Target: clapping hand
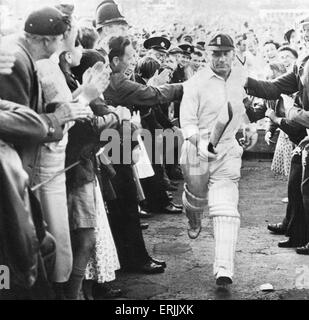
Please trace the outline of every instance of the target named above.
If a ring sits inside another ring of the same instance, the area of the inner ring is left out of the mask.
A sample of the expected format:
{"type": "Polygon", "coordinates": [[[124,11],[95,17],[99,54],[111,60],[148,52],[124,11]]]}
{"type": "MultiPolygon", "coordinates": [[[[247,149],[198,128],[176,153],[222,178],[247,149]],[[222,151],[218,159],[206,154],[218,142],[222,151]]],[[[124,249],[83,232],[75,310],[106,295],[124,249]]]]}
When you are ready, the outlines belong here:
{"type": "Polygon", "coordinates": [[[125,107],[119,106],[116,108],[115,108],[113,112],[116,113],[119,118],[120,123],[122,123],[124,121],[130,121],[131,119],[131,113],[129,109],[125,107]]]}
{"type": "Polygon", "coordinates": [[[265,138],[264,136],[265,142],[268,144],[266,145],[270,145],[270,143],[275,143],[272,139],[271,141],[272,135],[272,133],[268,131],[267,133],[266,131],[265,138]]]}
{"type": "Polygon", "coordinates": [[[83,84],[81,88],[81,95],[85,101],[89,103],[99,97],[107,88],[109,84],[110,74],[110,69],[108,65],[106,65],[102,62],[97,62],[94,66],[86,71],[83,76],[83,84]]]}
{"type": "Polygon", "coordinates": [[[267,110],[265,114],[265,117],[269,118],[271,121],[275,122],[276,118],[277,118],[274,110],[270,108],[267,108],[267,110]]]}
{"type": "Polygon", "coordinates": [[[10,74],[12,73],[12,69],[14,65],[15,59],[14,55],[13,55],[7,51],[2,49],[0,49],[0,74],[10,74]]]}
{"type": "Polygon", "coordinates": [[[131,122],[139,127],[141,126],[141,120],[140,111],[133,111],[133,114],[131,118],[131,122]]]}

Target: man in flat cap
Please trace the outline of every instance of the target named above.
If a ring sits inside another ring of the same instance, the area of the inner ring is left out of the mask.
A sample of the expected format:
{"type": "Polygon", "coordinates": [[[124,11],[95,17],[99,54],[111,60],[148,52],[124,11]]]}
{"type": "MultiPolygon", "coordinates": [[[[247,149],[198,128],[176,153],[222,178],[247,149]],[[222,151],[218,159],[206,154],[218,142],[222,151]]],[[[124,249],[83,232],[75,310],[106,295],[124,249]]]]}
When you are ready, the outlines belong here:
{"type": "MultiPolygon", "coordinates": [[[[48,58],[55,53],[63,50],[64,35],[70,26],[67,17],[55,8],[49,7],[45,7],[31,13],[26,20],[24,28],[24,36],[18,39],[16,45],[15,58],[16,60],[11,74],[4,75],[0,75],[0,98],[14,102],[29,107],[38,113],[44,115],[49,130],[49,134],[45,141],[56,141],[62,139],[62,130],[61,125],[72,120],[89,116],[89,110],[79,104],[64,104],[52,114],[47,114],[44,108],[42,98],[42,92],[37,75],[35,62],[39,60],[48,58]]],[[[31,180],[33,164],[36,152],[30,148],[20,149],[20,153],[25,169],[29,174],[31,180]]]]}
{"type": "Polygon", "coordinates": [[[214,228],[215,250],[214,273],[217,285],[231,285],[234,271],[234,257],[240,222],[240,216],[238,210],[238,182],[240,178],[241,158],[243,150],[235,139],[235,135],[241,124],[245,109],[242,103],[245,94],[243,86],[245,79],[241,79],[232,69],[232,65],[235,58],[235,48],[231,36],[224,34],[218,34],[210,42],[208,46],[211,58],[210,65],[197,73],[188,81],[184,85],[184,94],[180,109],[180,122],[185,140],[182,150],[181,161],[185,179],[183,198],[183,203],[189,222],[188,236],[193,239],[197,238],[201,230],[201,222],[203,213],[207,204],[209,208],[209,214],[213,221],[214,228]],[[224,122],[221,130],[214,130],[214,126],[219,120],[224,122]],[[211,133],[216,134],[217,138],[213,140],[211,133]]]}
{"type": "MultiPolygon", "coordinates": [[[[90,108],[87,108],[84,103],[56,103],[52,106],[56,111],[53,113],[47,113],[49,106],[45,106],[43,102],[41,85],[38,78],[36,66],[36,61],[50,58],[54,53],[63,51],[70,43],[72,38],[67,33],[71,27],[68,18],[55,8],[48,7],[37,10],[31,13],[26,20],[24,28],[24,36],[17,40],[16,45],[14,66],[11,73],[0,75],[0,95],[1,99],[8,100],[22,105],[31,109],[39,115],[46,128],[46,135],[34,140],[29,140],[26,134],[20,139],[24,143],[16,143],[15,146],[21,159],[23,167],[28,176],[29,186],[33,186],[33,168],[35,168],[39,161],[38,156],[41,144],[51,142],[58,141],[63,138],[63,125],[69,121],[86,118],[92,115],[90,108]]],[[[33,124],[30,120],[28,130],[33,130],[33,124]]],[[[23,130],[27,129],[26,123],[23,123],[23,130]]],[[[19,125],[18,120],[15,125],[19,125]]]]}
{"type": "Polygon", "coordinates": [[[148,50],[147,55],[151,57],[157,61],[162,65],[164,64],[167,57],[167,53],[171,45],[170,41],[166,38],[162,37],[152,37],[146,40],[145,39],[144,45],[143,43],[145,49],[148,50]]]}

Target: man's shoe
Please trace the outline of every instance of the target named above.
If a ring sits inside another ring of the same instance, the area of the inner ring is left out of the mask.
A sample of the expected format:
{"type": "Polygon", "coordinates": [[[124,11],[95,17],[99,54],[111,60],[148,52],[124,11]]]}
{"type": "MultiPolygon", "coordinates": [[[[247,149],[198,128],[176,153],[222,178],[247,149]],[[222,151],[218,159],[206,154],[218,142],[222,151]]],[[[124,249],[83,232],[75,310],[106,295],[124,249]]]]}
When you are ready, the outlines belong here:
{"type": "Polygon", "coordinates": [[[175,204],[174,202],[170,202],[170,204],[177,208],[182,210],[183,209],[183,205],[179,204],[175,204]]]}
{"type": "Polygon", "coordinates": [[[147,223],[140,223],[140,228],[143,230],[147,230],[149,228],[149,224],[147,223]]]}
{"type": "Polygon", "coordinates": [[[155,274],[164,273],[165,270],[163,266],[161,265],[159,265],[151,261],[150,261],[145,264],[137,268],[136,271],[139,272],[146,274],[155,274]]]}
{"type": "Polygon", "coordinates": [[[188,219],[189,228],[188,229],[188,235],[190,239],[196,239],[199,235],[201,231],[202,227],[202,214],[199,212],[186,212],[186,215],[188,219]]]}
{"type": "Polygon", "coordinates": [[[167,266],[165,261],[163,261],[156,259],[152,257],[150,257],[151,262],[152,262],[158,265],[164,267],[162,268],[166,268],[167,266]]]}
{"type": "Polygon", "coordinates": [[[192,228],[188,229],[188,234],[189,238],[194,240],[194,239],[198,238],[198,237],[200,233],[202,228],[200,227],[195,228],[194,229],[192,228]]]}
{"type": "Polygon", "coordinates": [[[139,213],[139,218],[143,219],[147,219],[152,217],[153,215],[150,213],[143,210],[140,210],[139,213]]]}
{"type": "Polygon", "coordinates": [[[182,209],[176,208],[174,205],[170,204],[168,206],[163,209],[163,213],[168,214],[180,214],[182,213],[182,209]]]}
{"type": "Polygon", "coordinates": [[[113,289],[105,286],[105,285],[98,284],[96,285],[95,285],[93,290],[94,292],[94,296],[95,298],[106,299],[111,299],[120,298],[122,295],[123,294],[121,289],[113,289]]]}
{"type": "Polygon", "coordinates": [[[296,251],[297,254],[305,255],[309,255],[309,243],[305,245],[305,246],[297,248],[296,251]]]}
{"type": "Polygon", "coordinates": [[[280,235],[284,235],[286,231],[286,229],[283,224],[284,223],[279,223],[275,224],[269,224],[267,228],[269,228],[267,229],[275,234],[280,235]]]}
{"type": "Polygon", "coordinates": [[[221,276],[216,279],[216,284],[219,286],[226,286],[232,284],[233,282],[231,278],[226,276],[221,276]]]}
{"type": "Polygon", "coordinates": [[[296,245],[292,242],[289,240],[283,240],[285,241],[281,241],[278,243],[278,247],[283,248],[294,248],[298,246],[296,245]]]}

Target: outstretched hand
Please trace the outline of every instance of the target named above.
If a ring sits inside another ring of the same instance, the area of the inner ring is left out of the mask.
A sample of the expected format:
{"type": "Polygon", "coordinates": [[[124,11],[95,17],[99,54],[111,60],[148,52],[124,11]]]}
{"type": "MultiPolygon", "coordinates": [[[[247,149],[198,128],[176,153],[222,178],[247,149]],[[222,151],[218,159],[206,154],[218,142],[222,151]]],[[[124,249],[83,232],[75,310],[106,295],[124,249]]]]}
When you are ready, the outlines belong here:
{"type": "Polygon", "coordinates": [[[166,84],[170,79],[170,70],[166,69],[159,74],[159,70],[157,70],[153,77],[148,81],[148,85],[151,86],[160,86],[166,84]]]}

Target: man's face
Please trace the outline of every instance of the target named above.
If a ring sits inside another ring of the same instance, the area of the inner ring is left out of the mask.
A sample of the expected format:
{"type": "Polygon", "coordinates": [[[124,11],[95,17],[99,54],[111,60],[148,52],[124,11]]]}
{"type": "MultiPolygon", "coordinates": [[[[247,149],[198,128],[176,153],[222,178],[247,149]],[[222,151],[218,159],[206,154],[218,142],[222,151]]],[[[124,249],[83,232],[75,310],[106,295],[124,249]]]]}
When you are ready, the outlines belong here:
{"type": "Polygon", "coordinates": [[[257,53],[257,44],[255,40],[256,39],[250,39],[248,40],[247,41],[246,46],[249,52],[253,54],[255,57],[257,53]]]}
{"type": "Polygon", "coordinates": [[[238,46],[239,51],[241,52],[245,52],[246,50],[246,46],[247,48],[246,43],[246,41],[245,40],[241,40],[238,46]]]}
{"type": "Polygon", "coordinates": [[[48,37],[48,40],[45,40],[44,43],[44,49],[41,50],[44,51],[43,58],[50,58],[54,53],[62,51],[64,38],[63,35],[58,35],[60,36],[56,36],[48,37]]]}
{"type": "Polygon", "coordinates": [[[124,56],[119,58],[116,66],[115,71],[118,72],[129,75],[134,69],[136,64],[136,55],[135,51],[132,46],[133,45],[126,46],[124,56]]]}
{"type": "Polygon", "coordinates": [[[173,70],[175,71],[177,68],[177,58],[176,56],[171,54],[172,55],[168,55],[166,59],[165,64],[173,70]]]}
{"type": "Polygon", "coordinates": [[[288,70],[293,66],[296,60],[295,56],[289,51],[287,50],[285,50],[278,53],[278,59],[285,67],[288,70]]]}
{"type": "Polygon", "coordinates": [[[277,49],[275,45],[271,43],[264,45],[264,55],[267,61],[274,61],[277,57],[277,49]]]}
{"type": "Polygon", "coordinates": [[[234,50],[230,50],[228,51],[212,51],[210,65],[211,63],[212,70],[217,74],[222,77],[225,77],[231,70],[232,65],[235,58],[235,54],[234,50]]]}
{"type": "Polygon", "coordinates": [[[202,61],[203,58],[200,56],[196,54],[193,54],[192,57],[191,61],[191,65],[194,71],[196,71],[200,68],[202,61]]]}
{"type": "Polygon", "coordinates": [[[188,55],[182,54],[181,55],[181,56],[179,60],[179,65],[184,68],[185,68],[189,65],[190,61],[190,57],[188,55]]]}
{"type": "Polygon", "coordinates": [[[148,55],[160,63],[160,65],[164,64],[167,56],[166,53],[151,49],[152,50],[150,50],[148,55]]]}
{"type": "Polygon", "coordinates": [[[61,50],[61,52],[66,51],[70,51],[74,50],[75,46],[75,42],[78,34],[78,29],[77,22],[74,20],[72,20],[71,23],[71,27],[65,32],[61,50]]]}

